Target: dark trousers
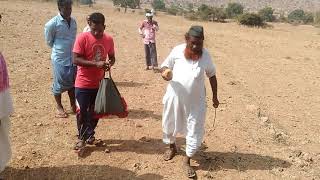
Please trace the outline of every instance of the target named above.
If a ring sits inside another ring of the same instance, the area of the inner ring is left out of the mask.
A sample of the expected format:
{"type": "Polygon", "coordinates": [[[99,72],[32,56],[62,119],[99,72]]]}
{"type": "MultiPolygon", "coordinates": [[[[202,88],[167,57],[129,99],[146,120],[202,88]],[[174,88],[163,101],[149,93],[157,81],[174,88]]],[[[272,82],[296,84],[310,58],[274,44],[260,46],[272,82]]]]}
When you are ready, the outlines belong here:
{"type": "Polygon", "coordinates": [[[79,135],[78,138],[82,140],[86,140],[89,138],[94,136],[96,127],[98,122],[98,119],[94,118],[93,116],[95,100],[98,90],[99,89],[91,89],[75,88],[75,93],[76,99],[80,107],[80,113],[77,113],[77,126],[79,135]]]}
{"type": "Polygon", "coordinates": [[[146,66],[151,66],[156,67],[158,66],[157,57],[156,44],[154,43],[150,43],[148,44],[144,44],[146,59],[146,66]]]}

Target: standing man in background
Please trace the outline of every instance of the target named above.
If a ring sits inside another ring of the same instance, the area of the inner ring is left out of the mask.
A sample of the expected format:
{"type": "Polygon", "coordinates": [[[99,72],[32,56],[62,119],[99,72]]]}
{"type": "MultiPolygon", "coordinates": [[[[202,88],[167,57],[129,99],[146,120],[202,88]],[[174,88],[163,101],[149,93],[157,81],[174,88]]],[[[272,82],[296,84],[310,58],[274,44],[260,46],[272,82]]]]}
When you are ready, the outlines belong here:
{"type": "Polygon", "coordinates": [[[153,18],[153,14],[151,12],[147,12],[146,14],[147,20],[144,20],[139,28],[139,33],[143,39],[144,46],[146,59],[146,70],[150,70],[150,66],[153,70],[157,70],[158,69],[157,54],[156,47],[155,34],[159,29],[158,23],[151,18],[153,18]]]}
{"type": "Polygon", "coordinates": [[[53,69],[53,79],[52,92],[54,96],[57,106],[57,112],[55,116],[58,118],[67,118],[68,116],[61,102],[61,94],[66,91],[68,92],[71,107],[73,112],[76,112],[75,99],[74,86],[76,71],[76,66],[73,65],[72,60],[72,51],[74,42],[76,37],[77,29],[77,24],[74,18],[71,17],[72,7],[72,0],[58,0],[57,2],[59,14],[46,23],[45,28],[45,37],[47,45],[52,48],[52,52],[51,57],[53,69]]]}

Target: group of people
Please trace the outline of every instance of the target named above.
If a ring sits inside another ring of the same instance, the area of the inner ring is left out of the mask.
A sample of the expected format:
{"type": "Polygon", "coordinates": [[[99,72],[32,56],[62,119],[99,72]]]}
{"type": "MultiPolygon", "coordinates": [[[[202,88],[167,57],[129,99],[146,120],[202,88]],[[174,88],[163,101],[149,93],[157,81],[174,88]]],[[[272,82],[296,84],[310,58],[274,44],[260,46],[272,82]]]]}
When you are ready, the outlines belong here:
{"type": "MultiPolygon", "coordinates": [[[[94,105],[99,86],[99,82],[115,63],[115,55],[114,42],[112,36],[105,32],[105,16],[100,13],[92,13],[87,18],[88,27],[81,33],[77,35],[77,22],[71,17],[72,9],[72,0],[57,0],[59,13],[45,24],[45,36],[46,42],[52,49],[51,59],[53,70],[53,80],[52,91],[57,107],[56,118],[65,118],[69,116],[61,101],[61,94],[67,91],[70,101],[71,112],[76,113],[78,140],[75,144],[74,149],[79,150],[87,144],[97,144],[102,142],[95,138],[95,129],[99,120],[94,113],[94,105]]],[[[212,101],[214,109],[218,107],[216,70],[209,52],[203,47],[204,37],[204,30],[202,26],[192,26],[185,35],[186,42],[174,48],[158,69],[155,34],[159,29],[158,23],[152,19],[153,13],[149,11],[146,15],[147,20],[144,20],[139,28],[139,33],[143,39],[146,58],[146,70],[152,69],[160,71],[162,78],[168,82],[167,90],[163,98],[163,113],[162,117],[163,141],[168,147],[164,154],[164,161],[170,160],[177,154],[176,135],[181,134],[186,137],[186,155],[183,166],[188,177],[195,177],[196,173],[190,164],[190,160],[197,151],[203,141],[206,109],[205,75],[209,78],[212,92],[212,101]]],[[[3,57],[0,55],[0,99],[1,103],[0,112],[0,171],[8,161],[11,146],[1,146],[8,143],[8,135],[9,115],[12,111],[12,105],[8,87],[8,78],[3,57]],[[10,147],[5,150],[1,147],[10,147]]]]}

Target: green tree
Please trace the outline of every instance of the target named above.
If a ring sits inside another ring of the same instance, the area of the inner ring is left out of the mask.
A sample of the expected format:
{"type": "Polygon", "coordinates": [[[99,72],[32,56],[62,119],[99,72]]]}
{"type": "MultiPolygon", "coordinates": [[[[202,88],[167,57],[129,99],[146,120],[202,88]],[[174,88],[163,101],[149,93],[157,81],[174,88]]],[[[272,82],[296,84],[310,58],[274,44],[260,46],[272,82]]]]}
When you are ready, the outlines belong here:
{"type": "Polygon", "coordinates": [[[211,10],[211,8],[207,5],[203,4],[198,7],[197,16],[200,18],[198,19],[204,20],[206,21],[211,19],[211,13],[212,15],[211,10]]]}
{"type": "Polygon", "coordinates": [[[266,7],[264,8],[260,10],[259,9],[258,15],[260,15],[263,20],[267,22],[273,22],[275,20],[275,16],[273,15],[274,11],[271,7],[266,7]]]}
{"type": "Polygon", "coordinates": [[[226,9],[226,11],[228,18],[234,18],[242,14],[243,14],[243,10],[244,8],[241,4],[237,3],[229,3],[226,9]]]}
{"type": "Polygon", "coordinates": [[[227,17],[227,15],[224,9],[225,8],[222,8],[212,7],[211,12],[212,16],[212,20],[215,21],[220,22],[224,22],[224,21],[227,17]]]}
{"type": "Polygon", "coordinates": [[[165,4],[163,0],[153,0],[152,4],[151,4],[154,9],[157,10],[165,10],[165,4]]]}
{"type": "Polygon", "coordinates": [[[304,18],[305,14],[303,10],[301,9],[297,9],[291,12],[290,13],[288,16],[289,23],[290,22],[298,22],[300,23],[304,21],[304,18]]]}
{"type": "Polygon", "coordinates": [[[263,20],[258,14],[252,13],[245,13],[240,16],[239,16],[238,20],[240,24],[248,26],[253,26],[262,27],[264,24],[263,20]]]}

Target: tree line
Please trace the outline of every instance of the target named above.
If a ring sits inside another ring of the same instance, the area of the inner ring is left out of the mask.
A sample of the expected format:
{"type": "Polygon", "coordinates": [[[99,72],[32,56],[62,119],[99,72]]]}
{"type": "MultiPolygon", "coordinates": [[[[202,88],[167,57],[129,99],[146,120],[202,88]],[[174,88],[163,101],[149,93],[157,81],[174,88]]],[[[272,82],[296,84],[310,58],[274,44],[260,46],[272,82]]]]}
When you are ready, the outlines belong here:
{"type": "MultiPolygon", "coordinates": [[[[172,15],[180,15],[191,20],[209,21],[220,22],[225,22],[226,19],[232,19],[236,20],[241,24],[249,26],[264,26],[266,22],[285,22],[295,24],[311,24],[320,25],[320,11],[316,13],[307,12],[301,9],[297,9],[291,12],[286,16],[283,14],[279,14],[276,16],[273,8],[267,7],[261,9],[257,12],[246,12],[245,8],[242,4],[238,3],[228,3],[226,7],[216,7],[203,4],[199,6],[195,7],[193,3],[185,4],[172,4],[166,5],[164,0],[153,0],[151,4],[152,8],[158,11],[162,11],[172,15]]],[[[133,9],[140,8],[140,0],[113,0],[113,5],[127,8],[128,7],[133,9]]]]}

